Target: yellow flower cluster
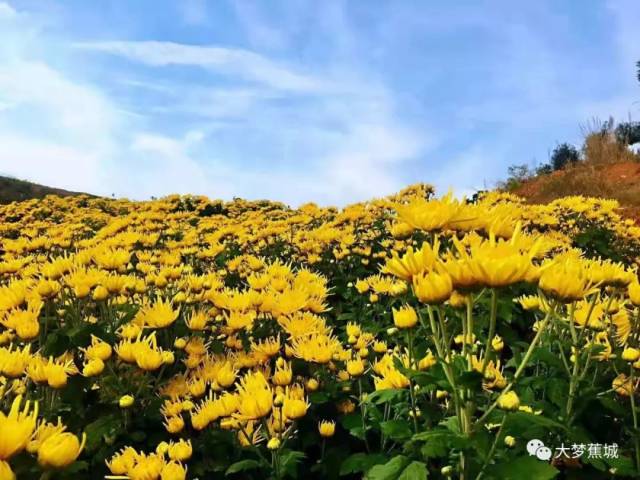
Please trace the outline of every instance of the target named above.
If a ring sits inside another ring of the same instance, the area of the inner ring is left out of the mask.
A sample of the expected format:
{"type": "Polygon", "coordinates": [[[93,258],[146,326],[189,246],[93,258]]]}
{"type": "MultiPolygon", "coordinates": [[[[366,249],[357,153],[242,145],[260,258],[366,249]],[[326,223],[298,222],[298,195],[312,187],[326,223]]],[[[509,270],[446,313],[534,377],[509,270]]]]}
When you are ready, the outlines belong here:
{"type": "MultiPolygon", "coordinates": [[[[297,433],[296,421],[313,413],[312,394],[331,384],[340,397],[335,403],[336,414],[348,414],[364,401],[363,384],[376,390],[401,389],[413,399],[415,387],[407,370],[428,370],[441,362],[446,373],[452,357],[459,355],[480,375],[486,392],[502,391],[496,405],[505,410],[517,410],[521,404],[503,372],[505,343],[495,332],[495,307],[485,346],[476,339],[477,330],[453,331],[443,307],[471,310],[481,291],[497,292],[519,283],[537,287],[539,293],[517,299],[524,309],[556,315],[578,339],[573,347],[597,346],[596,361],[610,359],[617,347],[628,347],[624,358],[640,368],[630,313],[640,302],[640,288],[635,271],[627,264],[588,258],[571,241],[584,222],[597,222],[612,231],[623,245],[640,243],[640,228],[619,218],[614,202],[570,197],[547,205],[525,205],[517,198],[492,192],[471,203],[448,195],[436,200],[429,185],[415,185],[393,196],[338,209],[306,204],[296,210],[275,202],[211,201],[203,197],[173,196],[146,202],[79,197],[52,197],[0,206],[0,398],[14,399],[8,414],[0,413],[0,471],[12,472],[8,461],[26,448],[43,468],[62,468],[74,462],[85,448],[85,437],[68,432],[62,423],[46,423],[62,411],[64,389],[74,388],[101,408],[115,408],[127,429],[136,410],[154,406],[169,439],[147,454],[128,446],[114,453],[106,464],[111,474],[136,479],[184,479],[193,451],[190,436],[209,427],[232,432],[240,446],[263,444],[276,455],[297,433]],[[435,342],[414,352],[412,332],[420,327],[433,334],[435,342]],[[376,311],[377,328],[361,317],[376,311]],[[20,410],[24,395],[41,403],[29,402],[20,410]]],[[[334,421],[322,420],[316,434],[327,440],[337,431],[334,421]]],[[[458,399],[455,391],[438,390],[432,397],[443,405],[458,399]]],[[[620,393],[630,384],[620,376],[613,387],[620,393]]],[[[420,412],[413,404],[410,412],[415,421],[420,412]]],[[[543,319],[532,330],[545,328],[543,319]]]]}

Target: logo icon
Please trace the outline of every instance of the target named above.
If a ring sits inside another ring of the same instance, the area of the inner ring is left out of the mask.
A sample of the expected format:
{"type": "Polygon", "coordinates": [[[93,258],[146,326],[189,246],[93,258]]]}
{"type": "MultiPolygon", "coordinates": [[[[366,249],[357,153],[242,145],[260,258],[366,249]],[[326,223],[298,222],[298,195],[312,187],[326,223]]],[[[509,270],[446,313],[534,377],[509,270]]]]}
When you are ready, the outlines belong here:
{"type": "Polygon", "coordinates": [[[526,447],[528,452],[530,456],[536,456],[540,460],[547,461],[551,458],[552,454],[552,450],[544,445],[542,441],[538,439],[533,439],[528,442],[526,447]]]}

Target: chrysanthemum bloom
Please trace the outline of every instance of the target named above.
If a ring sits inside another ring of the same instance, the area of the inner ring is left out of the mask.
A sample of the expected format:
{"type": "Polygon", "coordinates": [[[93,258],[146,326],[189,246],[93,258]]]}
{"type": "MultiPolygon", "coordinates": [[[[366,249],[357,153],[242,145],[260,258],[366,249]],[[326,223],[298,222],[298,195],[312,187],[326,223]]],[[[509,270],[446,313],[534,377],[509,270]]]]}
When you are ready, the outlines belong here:
{"type": "Polygon", "coordinates": [[[282,364],[277,366],[275,371],[272,376],[271,380],[274,385],[281,386],[286,386],[290,384],[293,378],[291,364],[286,362],[282,362],[282,364]]]}
{"type": "Polygon", "coordinates": [[[144,324],[153,328],[164,328],[174,323],[178,317],[180,309],[174,311],[170,302],[167,302],[160,300],[153,304],[143,307],[136,317],[145,323],[144,324]]]}
{"type": "Polygon", "coordinates": [[[112,353],[112,348],[110,344],[97,337],[93,334],[91,337],[91,345],[84,350],[86,358],[97,358],[103,361],[109,359],[112,353]]]}
{"type": "Polygon", "coordinates": [[[0,444],[0,460],[7,460],[24,449],[27,445],[35,429],[38,410],[38,403],[33,404],[33,409],[30,400],[26,402],[21,412],[20,407],[22,400],[22,396],[18,395],[14,400],[8,415],[0,412],[0,444]]]}
{"type": "Polygon", "coordinates": [[[308,408],[308,404],[303,400],[295,398],[285,397],[282,409],[285,416],[290,419],[294,420],[303,417],[306,413],[308,408]]]}
{"type": "Polygon", "coordinates": [[[411,281],[414,276],[422,272],[433,269],[437,263],[440,246],[440,241],[436,239],[433,246],[425,242],[419,250],[415,251],[411,248],[401,257],[395,252],[392,252],[392,258],[388,260],[382,269],[382,273],[388,273],[407,281],[411,281]]]}
{"type": "Polygon", "coordinates": [[[102,373],[105,367],[104,362],[98,358],[93,358],[88,361],[83,368],[82,374],[86,377],[91,377],[96,376],[102,373]]]}
{"type": "Polygon", "coordinates": [[[234,384],[236,379],[237,371],[230,362],[224,362],[221,367],[218,371],[215,378],[217,383],[220,387],[226,388],[234,384]]]}
{"type": "Polygon", "coordinates": [[[189,329],[199,331],[206,329],[209,319],[208,315],[205,312],[197,310],[199,311],[194,311],[186,322],[189,329]]]}
{"type": "Polygon", "coordinates": [[[61,423],[61,419],[59,417],[56,424],[50,423],[44,421],[40,422],[32,438],[27,445],[26,450],[30,453],[36,453],[43,442],[53,435],[64,432],[66,430],[66,426],[61,423]]]}
{"type": "Polygon", "coordinates": [[[407,328],[411,328],[416,325],[418,319],[417,314],[413,307],[408,305],[404,305],[397,310],[394,307],[392,310],[393,318],[395,326],[402,329],[407,328]]]}
{"type": "Polygon", "coordinates": [[[324,334],[315,334],[300,337],[292,339],[291,344],[293,354],[297,357],[313,363],[325,364],[331,361],[335,353],[339,352],[342,348],[338,340],[331,336],[324,334]]]}
{"type": "Polygon", "coordinates": [[[346,362],[346,369],[349,375],[353,377],[357,377],[363,374],[365,369],[365,364],[361,358],[357,358],[355,359],[351,359],[346,362]]]}
{"type": "Polygon", "coordinates": [[[262,372],[249,372],[240,381],[238,388],[238,413],[241,418],[255,420],[266,416],[270,413],[273,403],[273,393],[262,372]]]}
{"type": "Polygon", "coordinates": [[[173,460],[180,461],[188,460],[192,454],[192,447],[190,439],[186,441],[181,439],[178,442],[169,444],[167,452],[169,457],[173,460]]]}
{"type": "Polygon", "coordinates": [[[318,423],[318,429],[321,436],[326,438],[331,437],[334,435],[335,431],[335,422],[333,421],[329,421],[323,420],[318,423]]]}
{"type": "Polygon", "coordinates": [[[438,304],[447,300],[450,296],[453,290],[453,286],[451,276],[445,271],[441,269],[432,271],[427,274],[423,273],[415,276],[413,279],[413,287],[414,293],[420,302],[428,304],[438,304]]]}
{"type": "Polygon", "coordinates": [[[166,429],[169,433],[177,433],[181,431],[184,427],[184,420],[180,414],[175,416],[165,417],[164,425],[166,429]]]}
{"type": "Polygon", "coordinates": [[[426,200],[426,199],[417,197],[407,204],[398,204],[395,208],[398,214],[398,218],[413,228],[428,231],[437,230],[447,227],[451,221],[455,219],[465,207],[461,202],[453,198],[453,194],[449,193],[441,199],[426,200]]]}
{"type": "Polygon", "coordinates": [[[81,442],[76,435],[66,432],[53,434],[43,442],[38,449],[38,461],[41,466],[46,467],[60,468],[68,466],[76,460],[83,449],[86,442],[86,434],[83,434],[81,442]]]}
{"type": "Polygon", "coordinates": [[[165,464],[162,468],[160,476],[160,480],[185,480],[187,472],[187,467],[178,462],[172,461],[165,464]]]}
{"type": "Polygon", "coordinates": [[[496,288],[503,287],[523,281],[534,281],[539,275],[538,267],[531,262],[544,251],[544,243],[541,237],[535,240],[520,233],[520,224],[509,240],[497,239],[493,230],[489,232],[489,239],[485,239],[475,234],[469,234],[461,240],[454,238],[457,255],[451,254],[445,264],[448,271],[453,278],[454,286],[463,288],[478,286],[483,286],[496,288]]]}
{"type": "Polygon", "coordinates": [[[564,302],[570,302],[580,300],[596,290],[583,265],[581,259],[577,258],[567,258],[553,263],[544,270],[539,280],[539,287],[546,293],[564,302]]]}
{"type": "Polygon", "coordinates": [[[114,455],[112,457],[109,461],[105,460],[105,462],[110,471],[114,475],[124,475],[133,469],[139,455],[132,447],[126,447],[114,455]]]}

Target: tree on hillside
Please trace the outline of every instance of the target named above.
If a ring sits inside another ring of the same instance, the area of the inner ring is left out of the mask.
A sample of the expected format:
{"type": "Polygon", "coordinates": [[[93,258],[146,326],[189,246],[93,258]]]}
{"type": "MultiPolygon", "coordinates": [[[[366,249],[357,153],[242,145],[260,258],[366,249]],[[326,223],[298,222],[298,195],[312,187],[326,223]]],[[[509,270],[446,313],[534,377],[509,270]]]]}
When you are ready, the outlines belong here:
{"type": "Polygon", "coordinates": [[[555,170],[559,170],[570,164],[577,163],[580,159],[580,155],[577,149],[572,145],[567,143],[563,143],[555,147],[551,155],[550,163],[554,171],[555,170]]]}
{"type": "Polygon", "coordinates": [[[615,134],[616,140],[620,143],[624,145],[633,145],[640,142],[640,122],[623,122],[617,125],[615,130],[615,134]]]}

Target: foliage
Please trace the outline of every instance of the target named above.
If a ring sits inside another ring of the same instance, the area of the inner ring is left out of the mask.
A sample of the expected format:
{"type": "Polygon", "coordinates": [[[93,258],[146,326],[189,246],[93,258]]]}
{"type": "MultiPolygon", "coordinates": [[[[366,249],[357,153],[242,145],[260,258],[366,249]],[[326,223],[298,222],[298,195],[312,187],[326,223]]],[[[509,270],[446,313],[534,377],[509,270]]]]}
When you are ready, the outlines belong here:
{"type": "Polygon", "coordinates": [[[500,188],[507,191],[512,191],[518,188],[525,182],[534,176],[534,173],[530,170],[529,165],[523,164],[521,165],[512,165],[508,167],[508,176],[506,180],[499,185],[499,189],[500,188]]]}
{"type": "Polygon", "coordinates": [[[625,145],[633,145],[640,142],[640,122],[623,122],[619,123],[615,129],[615,135],[616,139],[620,144],[625,145]]]}
{"type": "Polygon", "coordinates": [[[550,163],[554,171],[555,170],[560,170],[564,168],[568,165],[576,164],[580,159],[579,151],[572,145],[567,143],[563,143],[556,146],[551,155],[550,163]]]}

